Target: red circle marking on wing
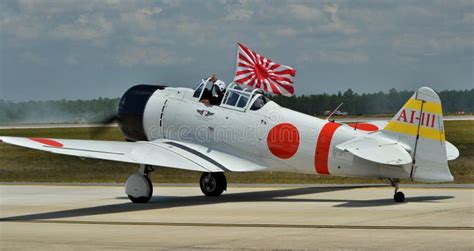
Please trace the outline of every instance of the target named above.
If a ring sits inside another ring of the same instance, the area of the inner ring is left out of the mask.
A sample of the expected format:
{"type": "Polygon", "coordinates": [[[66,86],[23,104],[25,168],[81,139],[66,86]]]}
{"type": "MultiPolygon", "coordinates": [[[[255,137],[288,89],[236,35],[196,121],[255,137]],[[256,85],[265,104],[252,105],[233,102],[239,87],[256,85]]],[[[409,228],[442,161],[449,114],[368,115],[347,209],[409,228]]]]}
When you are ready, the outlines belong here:
{"type": "Polygon", "coordinates": [[[63,143],[62,145],[61,143],[54,140],[41,138],[30,138],[30,140],[36,141],[36,142],[53,147],[63,147],[63,143]]]}
{"type": "Polygon", "coordinates": [[[268,147],[272,154],[279,158],[284,159],[288,159],[292,157],[298,151],[299,143],[300,139],[298,129],[294,125],[287,123],[283,123],[277,125],[272,128],[268,134],[267,139],[267,143],[268,147]]]}

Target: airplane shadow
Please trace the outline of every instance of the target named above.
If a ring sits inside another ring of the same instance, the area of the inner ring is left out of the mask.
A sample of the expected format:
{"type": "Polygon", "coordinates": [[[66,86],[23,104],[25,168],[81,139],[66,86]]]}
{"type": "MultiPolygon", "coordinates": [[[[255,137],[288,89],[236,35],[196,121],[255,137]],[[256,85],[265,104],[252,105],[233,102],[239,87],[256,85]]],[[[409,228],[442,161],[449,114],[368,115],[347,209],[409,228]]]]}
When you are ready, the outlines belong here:
{"type": "MultiPolygon", "coordinates": [[[[319,202],[342,203],[334,206],[336,207],[352,208],[386,206],[400,204],[394,202],[392,198],[373,200],[330,199],[320,199],[288,198],[294,196],[321,193],[368,187],[381,187],[379,185],[343,186],[319,187],[310,187],[252,192],[224,194],[219,197],[191,196],[185,197],[163,196],[154,196],[147,204],[134,204],[130,202],[66,210],[1,218],[0,221],[44,220],[109,214],[130,212],[151,210],[208,205],[224,203],[247,202],[302,202],[315,203],[319,202]]],[[[431,202],[453,198],[453,196],[421,196],[417,197],[407,197],[405,202],[431,202]]],[[[128,197],[119,197],[115,199],[125,200],[128,197]]],[[[359,197],[364,197],[362,192],[359,197]]]]}

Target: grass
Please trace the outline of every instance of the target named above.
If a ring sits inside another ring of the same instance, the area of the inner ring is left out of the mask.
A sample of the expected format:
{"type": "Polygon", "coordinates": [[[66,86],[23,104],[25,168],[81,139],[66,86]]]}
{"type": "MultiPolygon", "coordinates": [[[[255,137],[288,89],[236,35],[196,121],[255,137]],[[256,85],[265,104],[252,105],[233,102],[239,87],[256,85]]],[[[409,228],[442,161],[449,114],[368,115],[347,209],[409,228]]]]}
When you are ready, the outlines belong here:
{"type": "MultiPolygon", "coordinates": [[[[138,165],[107,161],[88,159],[80,159],[76,157],[58,155],[4,144],[0,144],[0,182],[76,182],[80,183],[93,182],[125,182],[128,176],[137,170],[138,165]]],[[[474,183],[474,121],[445,121],[447,139],[458,147],[461,153],[460,158],[450,162],[451,171],[455,178],[455,183],[474,183]]],[[[379,179],[365,179],[334,177],[321,177],[314,175],[283,173],[230,173],[226,175],[230,183],[306,183],[310,184],[323,183],[380,183],[379,179]]],[[[66,138],[75,139],[90,139],[90,134],[97,134],[90,128],[56,128],[54,129],[0,129],[0,135],[5,136],[36,137],[66,138]]],[[[154,183],[197,183],[201,173],[164,168],[160,168],[151,175],[154,183]]],[[[123,140],[118,128],[104,128],[96,139],[107,140],[123,140]]]]}
{"type": "Polygon", "coordinates": [[[474,183],[474,121],[446,121],[445,124],[446,132],[446,136],[447,140],[454,144],[458,148],[460,152],[460,156],[458,159],[449,162],[450,169],[454,177],[456,183],[474,183]]]}

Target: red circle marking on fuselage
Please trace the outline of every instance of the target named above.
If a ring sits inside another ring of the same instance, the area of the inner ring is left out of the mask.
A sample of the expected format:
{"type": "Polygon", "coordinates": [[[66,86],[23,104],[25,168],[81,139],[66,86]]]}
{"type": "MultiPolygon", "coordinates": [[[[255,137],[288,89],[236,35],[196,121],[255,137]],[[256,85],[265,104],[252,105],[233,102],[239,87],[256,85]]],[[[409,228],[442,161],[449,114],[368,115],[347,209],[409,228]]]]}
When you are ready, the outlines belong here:
{"type": "Polygon", "coordinates": [[[374,131],[378,131],[380,129],[377,126],[369,123],[349,123],[348,125],[356,129],[357,130],[370,131],[370,132],[374,131]]]}
{"type": "Polygon", "coordinates": [[[272,154],[279,158],[284,159],[288,159],[295,155],[299,147],[300,139],[298,129],[293,125],[289,123],[283,123],[275,126],[269,131],[267,138],[267,143],[268,147],[272,154]]]}

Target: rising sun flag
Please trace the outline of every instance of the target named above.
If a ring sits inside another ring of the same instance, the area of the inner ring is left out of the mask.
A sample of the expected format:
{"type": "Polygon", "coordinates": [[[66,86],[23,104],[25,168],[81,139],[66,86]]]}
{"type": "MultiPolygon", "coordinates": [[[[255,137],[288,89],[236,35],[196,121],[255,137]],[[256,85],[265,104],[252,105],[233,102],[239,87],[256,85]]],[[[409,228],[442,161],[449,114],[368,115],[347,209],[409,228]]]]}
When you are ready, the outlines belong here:
{"type": "Polygon", "coordinates": [[[253,88],[258,88],[267,93],[286,96],[293,96],[294,92],[294,88],[293,84],[296,70],[290,67],[276,63],[267,58],[266,58],[251,50],[242,44],[238,42],[236,70],[236,73],[233,81],[236,83],[249,86],[253,88]]]}

